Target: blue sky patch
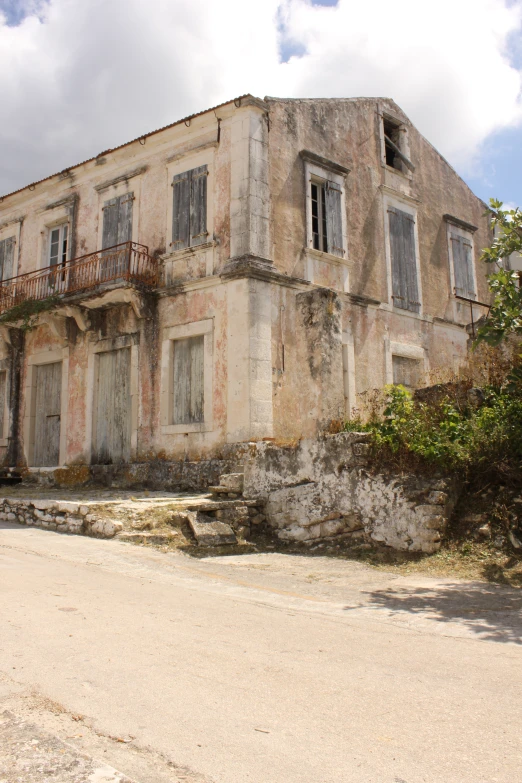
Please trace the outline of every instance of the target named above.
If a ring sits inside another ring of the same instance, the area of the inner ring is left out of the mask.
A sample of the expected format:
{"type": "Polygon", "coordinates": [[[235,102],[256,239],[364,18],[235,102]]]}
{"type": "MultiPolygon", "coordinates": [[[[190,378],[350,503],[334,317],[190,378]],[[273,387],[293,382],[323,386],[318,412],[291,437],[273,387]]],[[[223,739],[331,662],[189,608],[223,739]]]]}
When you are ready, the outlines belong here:
{"type": "Polygon", "coordinates": [[[486,202],[493,197],[522,207],[522,178],[520,174],[522,170],[522,127],[504,129],[491,135],[485,142],[479,157],[476,175],[463,177],[475,193],[486,202]]]}

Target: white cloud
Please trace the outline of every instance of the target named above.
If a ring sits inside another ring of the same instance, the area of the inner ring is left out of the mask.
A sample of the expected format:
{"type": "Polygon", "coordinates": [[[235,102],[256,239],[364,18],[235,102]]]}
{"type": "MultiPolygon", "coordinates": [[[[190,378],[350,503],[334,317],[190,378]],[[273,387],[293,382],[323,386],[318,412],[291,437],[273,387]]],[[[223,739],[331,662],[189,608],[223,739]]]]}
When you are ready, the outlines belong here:
{"type": "Polygon", "coordinates": [[[305,0],[146,0],[49,0],[48,4],[31,0],[32,13],[16,28],[0,22],[0,146],[3,164],[0,173],[0,194],[174,120],[245,92],[290,96],[323,96],[386,95],[394,98],[426,136],[454,163],[465,166],[490,132],[521,120],[521,75],[509,63],[507,55],[508,36],[521,26],[522,0],[438,0],[437,5],[411,0],[340,0],[335,8],[318,7],[305,0]],[[280,63],[280,43],[305,46],[306,55],[280,63]]]}

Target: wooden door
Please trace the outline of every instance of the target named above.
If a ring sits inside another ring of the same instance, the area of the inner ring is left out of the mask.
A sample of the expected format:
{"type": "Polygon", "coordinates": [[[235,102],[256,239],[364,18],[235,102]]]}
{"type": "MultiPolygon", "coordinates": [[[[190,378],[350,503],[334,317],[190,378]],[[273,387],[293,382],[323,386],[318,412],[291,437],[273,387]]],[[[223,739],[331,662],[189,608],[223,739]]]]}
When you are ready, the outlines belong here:
{"type": "Polygon", "coordinates": [[[92,463],[97,464],[110,464],[130,461],[131,425],[131,397],[130,390],[131,348],[124,348],[118,350],[99,353],[97,357],[98,365],[95,410],[93,454],[92,463]]]}
{"type": "Polygon", "coordinates": [[[40,365],[34,367],[35,375],[35,426],[33,466],[52,467],[59,465],[60,437],[60,429],[62,370],[62,362],[40,365]]]}

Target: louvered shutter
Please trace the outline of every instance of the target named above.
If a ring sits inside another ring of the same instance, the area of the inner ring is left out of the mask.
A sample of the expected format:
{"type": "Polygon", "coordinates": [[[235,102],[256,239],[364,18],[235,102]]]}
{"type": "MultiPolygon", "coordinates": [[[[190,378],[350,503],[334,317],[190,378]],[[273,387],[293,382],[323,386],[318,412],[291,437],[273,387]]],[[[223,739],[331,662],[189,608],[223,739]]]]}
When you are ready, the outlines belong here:
{"type": "Polygon", "coordinates": [[[102,244],[102,249],[108,248],[112,247],[118,243],[118,226],[119,204],[119,198],[113,198],[103,203],[103,221],[102,244]]]}
{"type": "Polygon", "coordinates": [[[466,238],[452,233],[451,240],[456,295],[468,298],[475,298],[475,288],[473,272],[473,266],[472,245],[466,238]]]}
{"type": "Polygon", "coordinates": [[[472,245],[466,238],[462,238],[462,253],[464,260],[466,272],[467,288],[467,297],[473,299],[476,295],[473,271],[473,258],[472,245]]]}
{"type": "Polygon", "coordinates": [[[196,246],[207,242],[207,185],[208,169],[207,164],[194,169],[190,173],[191,182],[190,191],[190,246],[196,246]]]}
{"type": "Polygon", "coordinates": [[[173,187],[173,217],[172,240],[172,249],[175,250],[188,247],[189,240],[190,205],[191,181],[190,172],[186,172],[174,176],[172,185],[173,187]]]}
{"type": "Polygon", "coordinates": [[[117,244],[127,242],[132,240],[132,228],[133,206],[134,197],[133,193],[128,193],[119,197],[118,202],[117,244]]]}
{"type": "Polygon", "coordinates": [[[204,421],[204,336],[188,338],[174,341],[174,364],[173,369],[174,377],[173,424],[182,424],[200,423],[204,421]]]}
{"type": "Polygon", "coordinates": [[[0,242],[0,280],[7,280],[13,276],[14,257],[15,237],[10,237],[0,242]]]}
{"type": "Polygon", "coordinates": [[[415,312],[419,312],[420,306],[418,291],[417,273],[415,247],[414,220],[410,214],[389,206],[388,210],[391,254],[392,276],[392,298],[395,306],[415,312]]]}
{"type": "Polygon", "coordinates": [[[342,221],[341,200],[342,192],[339,186],[335,183],[331,182],[327,182],[325,188],[326,213],[327,221],[327,252],[342,257],[344,256],[342,225],[342,221]]]}

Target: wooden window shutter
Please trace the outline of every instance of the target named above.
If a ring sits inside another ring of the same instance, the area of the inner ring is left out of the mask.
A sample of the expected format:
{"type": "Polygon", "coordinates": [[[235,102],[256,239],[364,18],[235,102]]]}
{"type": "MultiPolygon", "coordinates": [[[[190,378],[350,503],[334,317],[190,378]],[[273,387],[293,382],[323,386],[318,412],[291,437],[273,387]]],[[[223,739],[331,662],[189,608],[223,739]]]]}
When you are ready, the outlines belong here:
{"type": "Polygon", "coordinates": [[[419,312],[420,308],[418,289],[415,245],[414,220],[410,214],[395,208],[388,207],[391,255],[392,273],[392,298],[395,306],[415,312],[419,312]]]}
{"type": "Polygon", "coordinates": [[[190,198],[190,246],[196,246],[207,242],[207,188],[208,166],[204,165],[194,169],[190,173],[191,177],[190,198]]]}
{"type": "Polygon", "coordinates": [[[4,438],[4,425],[5,405],[6,401],[7,381],[7,373],[5,370],[0,372],[0,438],[4,438]]]}
{"type": "Polygon", "coordinates": [[[455,294],[467,298],[475,298],[475,288],[473,272],[473,262],[472,245],[466,238],[461,236],[452,234],[451,240],[455,285],[455,294]]]}
{"type": "Polygon", "coordinates": [[[190,172],[185,172],[174,176],[172,185],[173,187],[173,216],[172,239],[172,248],[175,250],[188,247],[189,243],[190,207],[190,201],[191,181],[190,172]]]}
{"type": "Polygon", "coordinates": [[[102,249],[104,249],[112,247],[118,243],[118,224],[119,202],[119,198],[113,198],[104,202],[103,213],[102,249]]]}
{"type": "Polygon", "coordinates": [[[15,237],[10,237],[0,242],[0,280],[7,280],[13,276],[14,259],[15,237]]]}
{"type": "Polygon", "coordinates": [[[183,424],[202,423],[204,419],[204,335],[188,338],[174,341],[174,356],[173,369],[174,377],[173,424],[183,424]]]}
{"type": "Polygon", "coordinates": [[[117,244],[132,241],[132,229],[133,207],[134,195],[132,192],[123,195],[118,198],[118,213],[117,244]]]}
{"type": "Polygon", "coordinates": [[[343,257],[345,253],[343,246],[342,219],[342,199],[341,201],[342,192],[339,186],[335,183],[327,181],[325,189],[326,204],[327,226],[327,252],[338,256],[343,257]]]}

